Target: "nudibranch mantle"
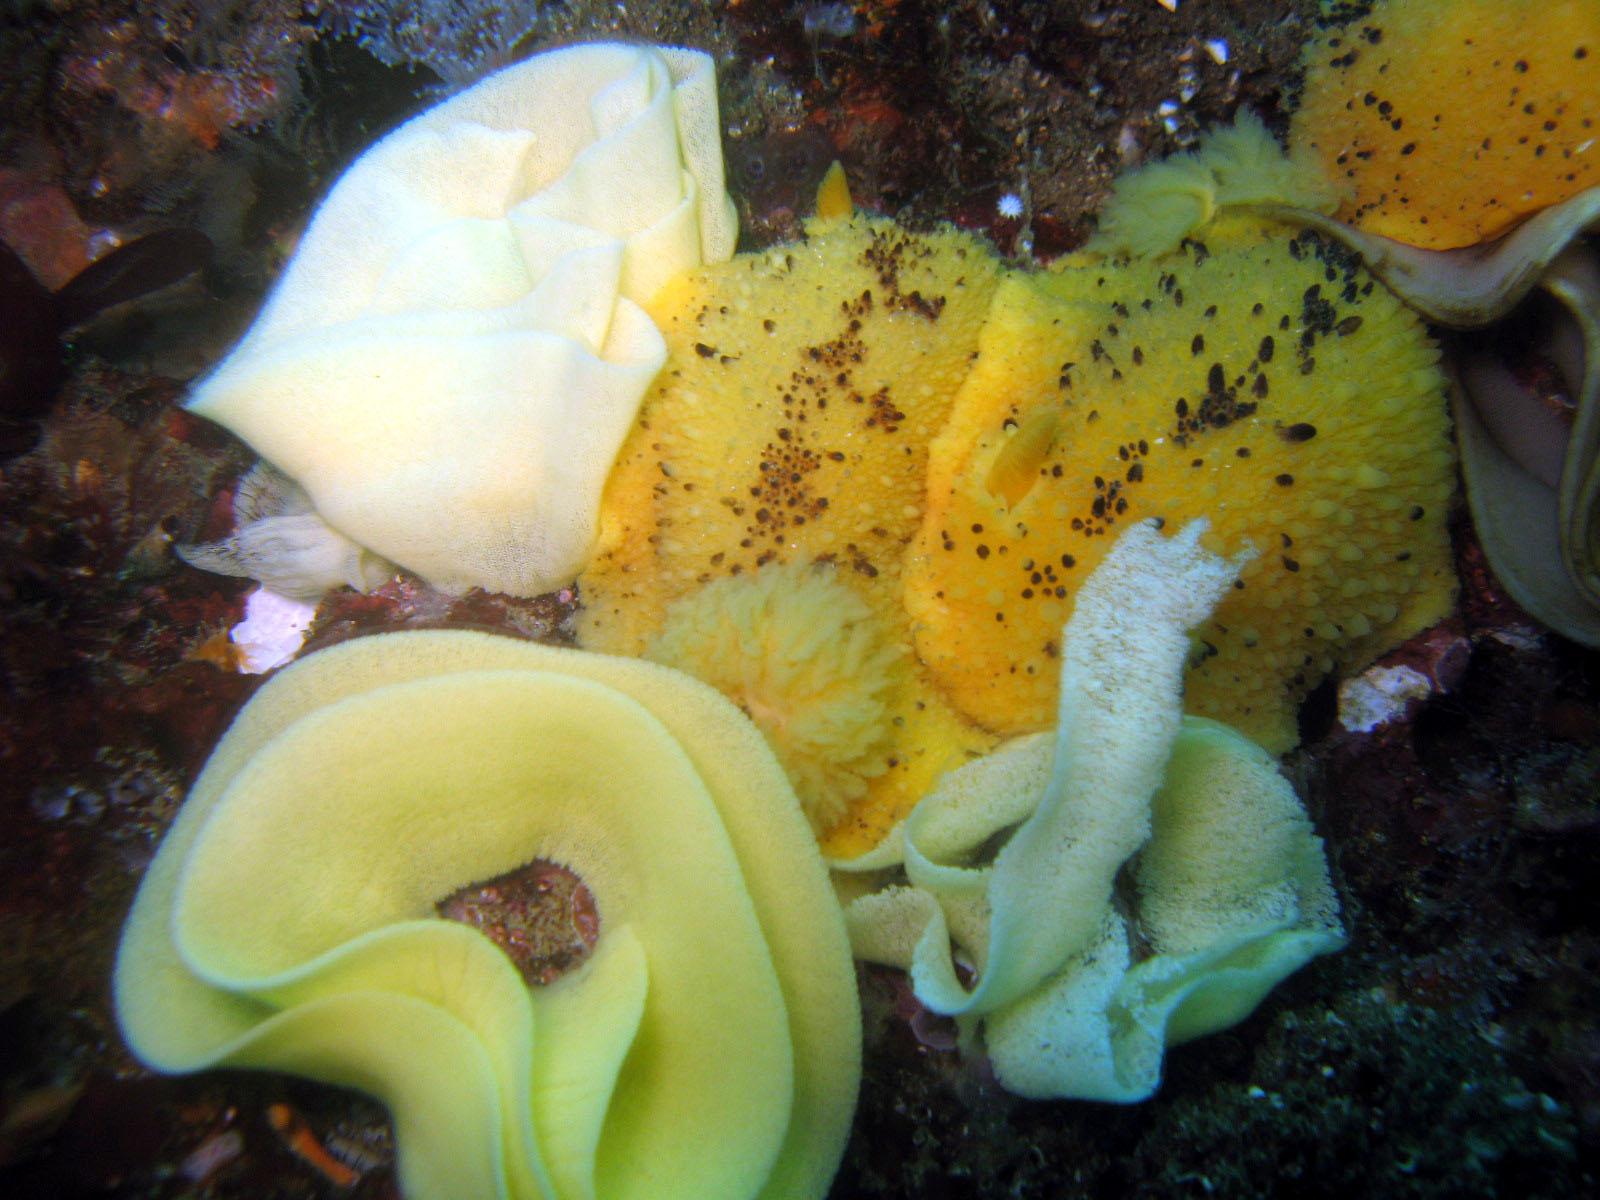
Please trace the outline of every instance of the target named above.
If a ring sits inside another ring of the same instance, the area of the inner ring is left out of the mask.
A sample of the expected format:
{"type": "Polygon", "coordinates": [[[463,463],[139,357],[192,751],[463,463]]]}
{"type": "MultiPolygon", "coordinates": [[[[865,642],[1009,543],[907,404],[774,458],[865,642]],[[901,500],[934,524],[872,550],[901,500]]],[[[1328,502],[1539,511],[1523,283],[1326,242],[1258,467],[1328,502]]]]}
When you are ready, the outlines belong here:
{"type": "Polygon", "coordinates": [[[229,1066],[284,1070],[373,1092],[392,1109],[402,1184],[411,1200],[570,1197],[823,1196],[849,1130],[859,1072],[859,1006],[843,923],[811,832],[774,758],[747,719],[708,687],[658,665],[459,631],[382,634],[345,643],[292,664],[259,690],[216,749],[148,870],[124,932],[114,980],[118,1017],[129,1046],[149,1065],[170,1072],[229,1066]],[[536,858],[570,865],[594,894],[601,931],[592,957],[549,986],[529,989],[507,955],[478,930],[436,917],[433,905],[466,885],[493,878],[536,858]]]}
{"type": "Polygon", "coordinates": [[[641,307],[671,277],[692,265],[724,259],[733,251],[737,222],[724,186],[714,69],[704,52],[593,43],[539,55],[495,74],[399,127],[358,158],[319,207],[283,276],[243,341],[194,391],[189,408],[229,427],[306,490],[320,516],[352,542],[452,592],[474,587],[532,596],[567,584],[592,550],[600,491],[646,389],[666,358],[661,336],[641,307]]]}

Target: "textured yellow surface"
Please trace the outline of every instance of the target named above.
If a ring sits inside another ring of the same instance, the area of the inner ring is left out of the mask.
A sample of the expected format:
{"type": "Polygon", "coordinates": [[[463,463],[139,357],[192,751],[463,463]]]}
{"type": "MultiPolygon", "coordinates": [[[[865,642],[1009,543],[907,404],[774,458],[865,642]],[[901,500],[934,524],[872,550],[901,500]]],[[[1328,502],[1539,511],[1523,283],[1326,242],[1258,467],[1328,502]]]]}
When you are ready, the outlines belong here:
{"type": "Polygon", "coordinates": [[[1009,277],[1002,285],[975,364],[930,455],[927,513],[906,561],[905,596],[921,657],[951,701],[979,723],[1003,735],[1047,728],[1054,718],[1060,632],[1075,591],[1127,523],[1156,516],[1173,526],[1209,515],[1211,547],[1230,554],[1252,544],[1258,554],[1209,622],[1196,631],[1184,709],[1231,723],[1276,752],[1295,744],[1297,702],[1330,670],[1363,662],[1445,614],[1454,589],[1445,525],[1455,471],[1437,351],[1419,320],[1342,253],[1313,235],[1225,216],[1176,254],[1119,264],[1078,255],[1047,274],[1009,277]],[[1020,496],[1007,444],[1025,436],[1034,484],[1020,496]],[[1055,427],[1043,453],[1037,431],[1053,410],[1055,427]]]}
{"type": "Polygon", "coordinates": [[[809,819],[820,834],[837,823],[851,802],[866,794],[867,781],[884,773],[896,748],[891,708],[896,694],[910,683],[911,668],[899,625],[882,619],[828,564],[773,563],[739,576],[716,579],[668,607],[667,619],[644,653],[647,658],[691,673],[737,703],[758,727],[783,766],[809,819]]]}
{"type": "Polygon", "coordinates": [[[1473,244],[1496,237],[1521,217],[1600,182],[1600,7],[1594,0],[1388,0],[1344,27],[1330,29],[1308,47],[1305,91],[1291,128],[1291,142],[1314,150],[1330,176],[1351,190],[1341,216],[1370,231],[1418,246],[1444,248],[1473,244]]]}
{"type": "MultiPolygon", "coordinates": [[[[971,364],[999,274],[999,261],[979,242],[949,230],[914,235],[884,220],[813,222],[807,240],[689,274],[668,286],[649,308],[669,344],[669,359],[609,480],[602,506],[599,550],[580,580],[579,640],[590,649],[639,655],[661,624],[668,605],[713,580],[745,575],[770,562],[831,562],[840,581],[855,589],[908,649],[911,637],[899,599],[900,562],[905,544],[919,526],[928,448],[971,364]]],[[[888,767],[825,842],[831,853],[850,854],[869,846],[924,793],[941,769],[992,742],[949,711],[911,669],[888,703],[896,739],[888,767]]]]}

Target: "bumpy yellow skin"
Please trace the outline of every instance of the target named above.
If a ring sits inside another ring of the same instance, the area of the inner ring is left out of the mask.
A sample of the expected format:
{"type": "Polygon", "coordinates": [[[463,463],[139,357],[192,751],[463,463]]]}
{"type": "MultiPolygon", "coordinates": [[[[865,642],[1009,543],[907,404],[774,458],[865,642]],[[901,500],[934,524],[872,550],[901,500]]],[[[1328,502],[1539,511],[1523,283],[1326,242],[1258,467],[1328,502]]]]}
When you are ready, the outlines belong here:
{"type": "MultiPolygon", "coordinates": [[[[919,525],[928,451],[970,366],[1000,273],[1000,262],[976,240],[950,230],[914,235],[887,221],[859,218],[812,223],[807,240],[685,275],[658,295],[649,310],[669,344],[669,359],[607,484],[598,552],[580,579],[579,640],[588,648],[629,655],[644,652],[672,603],[716,579],[750,575],[766,563],[832,562],[835,578],[858,591],[902,650],[898,682],[887,702],[888,762],[824,840],[829,852],[848,855],[869,847],[924,794],[942,771],[994,742],[943,704],[910,655],[911,633],[899,598],[902,549],[919,525]]],[[[753,653],[773,652],[789,635],[750,630],[753,653]]]]}
{"type": "Polygon", "coordinates": [[[1340,216],[1367,230],[1414,245],[1444,249],[1492,239],[1529,214],[1600,183],[1600,5],[1588,0],[1380,0],[1367,15],[1326,31],[1307,48],[1305,91],[1291,128],[1291,142],[1314,151],[1328,175],[1350,192],[1340,216]]]}
{"type": "Polygon", "coordinates": [[[669,606],[664,624],[644,652],[651,660],[688,671],[735,702],[756,725],[784,767],[805,812],[819,833],[827,832],[843,817],[850,802],[864,795],[869,780],[885,771],[897,749],[890,707],[910,677],[900,628],[880,618],[852,587],[837,580],[837,567],[775,562],[739,576],[716,579],[669,606]]]}
{"type": "Polygon", "coordinates": [[[1364,662],[1446,614],[1454,582],[1445,524],[1455,474],[1438,352],[1419,320],[1348,258],[1311,234],[1237,218],[1222,218],[1174,254],[1120,263],[1077,255],[1046,274],[1010,277],[1001,287],[972,371],[930,453],[926,514],[907,557],[904,591],[920,657],[948,698],[979,724],[1003,735],[1047,728],[1055,717],[1059,634],[1077,588],[1128,523],[1157,516],[1175,528],[1200,515],[1212,521],[1211,548],[1230,554],[1252,545],[1257,553],[1210,622],[1195,631],[1184,709],[1231,723],[1275,752],[1295,745],[1297,703],[1328,672],[1364,662]]]}
{"type": "MultiPolygon", "coordinates": [[[[847,857],[873,846],[947,770],[1012,734],[1048,728],[1055,717],[1058,639],[1075,591],[1123,527],[1145,517],[1211,519],[1213,550],[1258,552],[1212,621],[1196,632],[1185,709],[1232,723],[1276,752],[1295,744],[1298,701],[1332,670],[1357,666],[1447,613],[1454,589],[1445,524],[1455,474],[1437,350],[1420,322],[1347,257],[1293,228],[1225,217],[1173,254],[1128,262],[1080,254],[1047,273],[1004,273],[988,249],[954,231],[918,236],[868,218],[814,223],[809,240],[682,277],[654,305],[672,354],[606,488],[599,553],[580,579],[579,641],[607,653],[648,654],[676,603],[719,579],[764,579],[767,564],[823,562],[872,609],[879,639],[898,648],[883,691],[884,737],[830,711],[826,680],[761,700],[758,720],[839,728],[883,757],[836,797],[845,815],[824,829],[824,849],[847,857]]],[[[701,664],[674,652],[671,664],[715,683],[730,652],[779,660],[816,619],[800,604],[786,617],[761,604],[762,620],[684,644],[722,647],[701,664]]]]}

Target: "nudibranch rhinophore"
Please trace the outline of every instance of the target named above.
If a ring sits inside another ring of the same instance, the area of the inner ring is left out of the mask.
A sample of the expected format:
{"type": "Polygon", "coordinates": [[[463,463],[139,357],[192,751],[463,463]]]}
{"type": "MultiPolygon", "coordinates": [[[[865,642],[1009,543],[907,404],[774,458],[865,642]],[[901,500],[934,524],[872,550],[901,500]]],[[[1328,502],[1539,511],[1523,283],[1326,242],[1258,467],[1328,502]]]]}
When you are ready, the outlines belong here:
{"type": "Polygon", "coordinates": [[[238,346],[194,391],[189,408],[230,428],[308,492],[318,516],[350,541],[446,590],[487,589],[531,596],[567,584],[591,552],[600,491],[647,387],[666,358],[662,338],[641,307],[676,273],[732,254],[737,222],[724,186],[714,69],[706,53],[622,44],[587,44],[536,56],[495,74],[401,126],[363,154],[325,198],[261,314],[238,346]]]}
{"type": "Polygon", "coordinates": [[[1498,237],[1525,217],[1600,183],[1600,7],[1591,0],[1457,0],[1445,5],[1422,0],[1379,0],[1345,20],[1334,21],[1305,50],[1306,80],[1291,126],[1291,142],[1320,158],[1326,174],[1349,193],[1339,215],[1359,228],[1415,246],[1439,249],[1474,245],[1498,237]]]}
{"type": "Polygon", "coordinates": [[[368,1091],[388,1105],[396,1128],[401,1183],[409,1200],[822,1197],[848,1135],[859,1075],[860,1020],[853,966],[841,915],[811,831],[781,770],[755,728],[712,688],[659,665],[454,630],[373,635],[313,654],[272,678],[245,707],[215,751],[149,868],[124,931],[114,979],[118,1019],[131,1049],[152,1068],[182,1073],[221,1065],[279,1070],[368,1091]],[[506,953],[479,930],[435,914],[441,900],[539,859],[569,865],[594,895],[600,931],[591,957],[552,984],[531,988],[506,953]]]}

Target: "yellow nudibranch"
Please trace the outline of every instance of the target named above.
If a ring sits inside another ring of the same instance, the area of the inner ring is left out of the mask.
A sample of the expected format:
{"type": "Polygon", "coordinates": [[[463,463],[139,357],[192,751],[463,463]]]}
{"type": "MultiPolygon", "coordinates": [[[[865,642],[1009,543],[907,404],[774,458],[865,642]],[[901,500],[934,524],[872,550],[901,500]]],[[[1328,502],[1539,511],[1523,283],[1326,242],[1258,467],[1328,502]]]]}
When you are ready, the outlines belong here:
{"type": "MultiPolygon", "coordinates": [[[[1050,727],[1056,704],[1059,638],[1078,587],[1122,530],[1141,518],[1210,519],[1213,550],[1255,553],[1212,620],[1196,632],[1185,707],[1232,724],[1277,752],[1295,744],[1298,701],[1331,671],[1359,665],[1446,613],[1454,590],[1445,525],[1455,475],[1438,352],[1422,324],[1345,252],[1313,233],[1226,210],[1174,251],[1132,260],[1080,253],[1045,272],[1008,271],[982,243],[949,230],[920,235],[863,215],[813,221],[805,241],[695,271],[669,286],[651,307],[670,355],[605,489],[598,553],[580,579],[579,641],[598,651],[651,656],[719,686],[767,731],[831,854],[845,858],[872,847],[949,768],[988,751],[1000,737],[1050,727]],[[802,670],[793,659],[826,626],[838,650],[817,670],[802,670]]],[[[1255,186],[1247,169],[1223,178],[1232,193],[1255,186]]],[[[1252,126],[1215,142],[1271,139],[1252,126]]]]}
{"type": "Polygon", "coordinates": [[[1295,709],[1304,694],[1332,670],[1358,665],[1445,614],[1454,588],[1445,530],[1454,469],[1438,352],[1421,323],[1342,250],[1316,235],[1247,218],[1223,216],[1173,254],[1130,261],[1075,255],[1045,274],[1013,275],[1002,285],[980,342],[980,354],[931,453],[925,518],[906,560],[905,593],[920,656],[956,707],[989,730],[1009,734],[1047,728],[1056,707],[1058,637],[1076,589],[1124,527],[1151,516],[1175,525],[1209,515],[1213,549],[1256,552],[1209,623],[1195,632],[1195,656],[1186,680],[1185,710],[1229,722],[1277,752],[1296,743],[1295,709]]]}
{"type": "Polygon", "coordinates": [[[1441,249],[1470,245],[1498,237],[1524,217],[1600,183],[1600,112],[1600,6],[1589,0],[1456,0],[1448,4],[1402,0],[1380,0],[1363,15],[1327,30],[1305,50],[1306,86],[1291,128],[1291,144],[1317,156],[1328,174],[1351,192],[1339,215],[1362,229],[1416,246],[1441,249]]]}
{"type": "Polygon", "coordinates": [[[649,306],[669,346],[669,358],[606,485],[597,553],[579,580],[581,644],[614,653],[649,654],[722,686],[788,750],[781,754],[831,852],[851,855],[871,846],[928,791],[941,772],[992,746],[995,739],[952,711],[916,667],[900,592],[900,559],[921,518],[928,449],[969,369],[1002,265],[978,239],[949,230],[917,235],[886,220],[840,213],[808,225],[808,239],[681,276],[649,306]],[[734,683],[726,670],[733,645],[763,660],[806,640],[820,589],[849,589],[884,649],[866,656],[883,668],[863,726],[860,688],[832,692],[815,676],[782,663],[739,669],[744,682],[734,683]],[[831,564],[831,573],[803,588],[772,570],[780,564],[831,564]],[[761,615],[753,624],[730,615],[708,633],[717,611],[761,615]],[[845,716],[835,722],[812,705],[844,704],[845,716]],[[827,759],[837,750],[856,766],[842,775],[827,759]],[[881,744],[877,763],[861,758],[860,746],[881,744]],[[722,589],[695,608],[694,595],[708,586],[722,589]],[[791,741],[797,721],[817,736],[791,741]]]}

